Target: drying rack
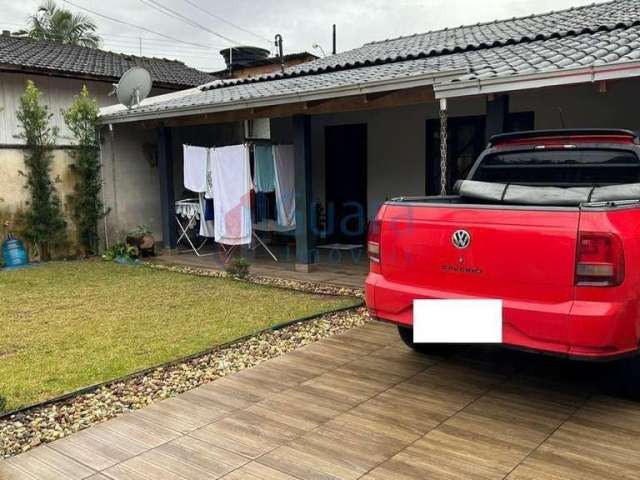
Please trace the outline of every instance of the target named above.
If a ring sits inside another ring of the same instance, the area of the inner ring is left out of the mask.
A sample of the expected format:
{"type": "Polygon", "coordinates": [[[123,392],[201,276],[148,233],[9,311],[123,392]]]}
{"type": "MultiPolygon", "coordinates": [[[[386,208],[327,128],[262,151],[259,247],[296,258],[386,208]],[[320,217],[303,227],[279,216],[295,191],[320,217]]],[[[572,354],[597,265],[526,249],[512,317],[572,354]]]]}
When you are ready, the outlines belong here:
{"type": "Polygon", "coordinates": [[[208,239],[206,238],[196,247],[188,232],[196,227],[196,222],[204,216],[201,210],[200,203],[198,198],[190,198],[186,199],[175,201],[175,212],[174,216],[181,233],[175,245],[179,245],[184,239],[189,247],[189,249],[181,251],[177,249],[178,253],[191,250],[196,256],[201,257],[216,255],[218,252],[201,253],[202,248],[204,247],[208,239]]]}

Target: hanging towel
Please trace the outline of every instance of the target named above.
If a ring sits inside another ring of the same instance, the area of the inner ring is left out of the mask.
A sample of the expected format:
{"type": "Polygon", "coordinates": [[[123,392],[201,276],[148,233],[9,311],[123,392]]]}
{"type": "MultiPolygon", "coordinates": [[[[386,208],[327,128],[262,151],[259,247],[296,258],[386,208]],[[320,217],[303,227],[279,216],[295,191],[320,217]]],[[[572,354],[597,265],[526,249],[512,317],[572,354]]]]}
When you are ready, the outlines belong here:
{"type": "Polygon", "coordinates": [[[183,145],[184,186],[189,190],[199,193],[206,191],[206,170],[208,149],[203,147],[199,147],[188,145],[183,145]]]}
{"type": "Polygon", "coordinates": [[[207,200],[205,198],[204,193],[200,193],[199,195],[200,213],[199,218],[200,222],[199,235],[203,237],[212,238],[215,236],[215,222],[211,220],[207,220],[205,216],[206,208],[206,204],[207,200]]]}
{"type": "Polygon", "coordinates": [[[244,144],[213,149],[213,180],[215,238],[216,242],[229,245],[249,244],[251,240],[252,228],[250,202],[250,192],[252,188],[249,154],[249,150],[244,144]]]}
{"type": "Polygon", "coordinates": [[[269,193],[275,191],[275,178],[274,163],[272,147],[269,145],[255,145],[254,149],[255,169],[255,184],[257,192],[269,193]]]}
{"type": "Polygon", "coordinates": [[[206,182],[205,199],[213,199],[213,154],[214,148],[209,148],[207,152],[206,171],[206,182]]]}
{"type": "Polygon", "coordinates": [[[276,188],[276,197],[277,219],[279,226],[290,227],[295,226],[295,186],[294,153],[293,145],[273,145],[273,151],[275,172],[276,188]]]}

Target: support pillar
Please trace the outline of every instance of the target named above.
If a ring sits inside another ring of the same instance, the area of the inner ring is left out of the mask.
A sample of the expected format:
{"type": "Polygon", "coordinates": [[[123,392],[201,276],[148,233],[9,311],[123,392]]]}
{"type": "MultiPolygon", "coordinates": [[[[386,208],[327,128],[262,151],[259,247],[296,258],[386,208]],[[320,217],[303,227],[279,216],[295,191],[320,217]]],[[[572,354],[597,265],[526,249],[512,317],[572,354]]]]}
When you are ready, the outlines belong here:
{"type": "Polygon", "coordinates": [[[293,119],[295,170],[295,182],[296,196],[295,200],[296,214],[296,260],[295,267],[297,271],[307,272],[312,271],[315,266],[314,239],[311,225],[312,211],[312,198],[311,191],[312,187],[311,166],[311,126],[310,117],[305,115],[294,115],[293,119]]]}
{"type": "Polygon", "coordinates": [[[509,110],[509,99],[508,95],[499,95],[488,98],[486,108],[487,113],[486,120],[486,138],[487,142],[493,135],[504,133],[507,125],[506,121],[509,110]]]}
{"type": "Polygon", "coordinates": [[[163,244],[165,249],[175,249],[177,244],[177,235],[175,219],[174,167],[173,146],[171,134],[171,130],[166,127],[160,127],[157,132],[158,163],[160,187],[161,207],[162,231],[163,244]]]}

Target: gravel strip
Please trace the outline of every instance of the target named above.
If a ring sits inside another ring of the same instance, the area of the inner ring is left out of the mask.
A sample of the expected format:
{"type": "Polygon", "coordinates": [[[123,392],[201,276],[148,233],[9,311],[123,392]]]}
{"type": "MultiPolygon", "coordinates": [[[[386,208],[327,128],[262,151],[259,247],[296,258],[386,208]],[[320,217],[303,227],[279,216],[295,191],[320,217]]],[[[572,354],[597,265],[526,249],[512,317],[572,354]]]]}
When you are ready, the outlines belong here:
{"type": "Polygon", "coordinates": [[[194,267],[179,265],[170,265],[147,262],[143,265],[156,269],[218,278],[231,278],[237,281],[245,281],[258,284],[294,290],[309,293],[345,296],[351,296],[361,298],[365,296],[362,288],[351,288],[332,285],[271,277],[250,274],[244,279],[239,279],[231,276],[225,271],[194,267]]]}
{"type": "MultiPolygon", "coordinates": [[[[0,458],[7,458],[26,451],[43,443],[50,442],[116,416],[141,408],[154,402],[174,396],[216,379],[239,371],[321,339],[350,329],[363,324],[369,320],[366,309],[362,307],[322,316],[316,319],[291,325],[278,330],[263,333],[204,355],[175,364],[162,366],[140,375],[106,385],[63,401],[22,411],[0,420],[0,458]]],[[[322,285],[306,282],[250,276],[246,281],[320,294],[363,296],[361,290],[322,285]]],[[[206,276],[223,277],[227,273],[188,267],[150,264],[150,267],[206,276]]]]}

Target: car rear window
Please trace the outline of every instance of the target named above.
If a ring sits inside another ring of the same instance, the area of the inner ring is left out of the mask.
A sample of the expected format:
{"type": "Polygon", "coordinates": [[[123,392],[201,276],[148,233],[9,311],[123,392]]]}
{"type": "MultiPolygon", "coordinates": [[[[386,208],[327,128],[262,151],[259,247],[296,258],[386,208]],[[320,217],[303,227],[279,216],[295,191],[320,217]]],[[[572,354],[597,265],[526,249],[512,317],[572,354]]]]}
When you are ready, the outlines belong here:
{"type": "Polygon", "coordinates": [[[591,149],[532,151],[520,151],[489,154],[483,159],[473,175],[473,180],[503,183],[512,183],[528,185],[578,186],[585,185],[605,185],[640,182],[640,161],[634,152],[626,150],[604,149],[591,149]]]}

